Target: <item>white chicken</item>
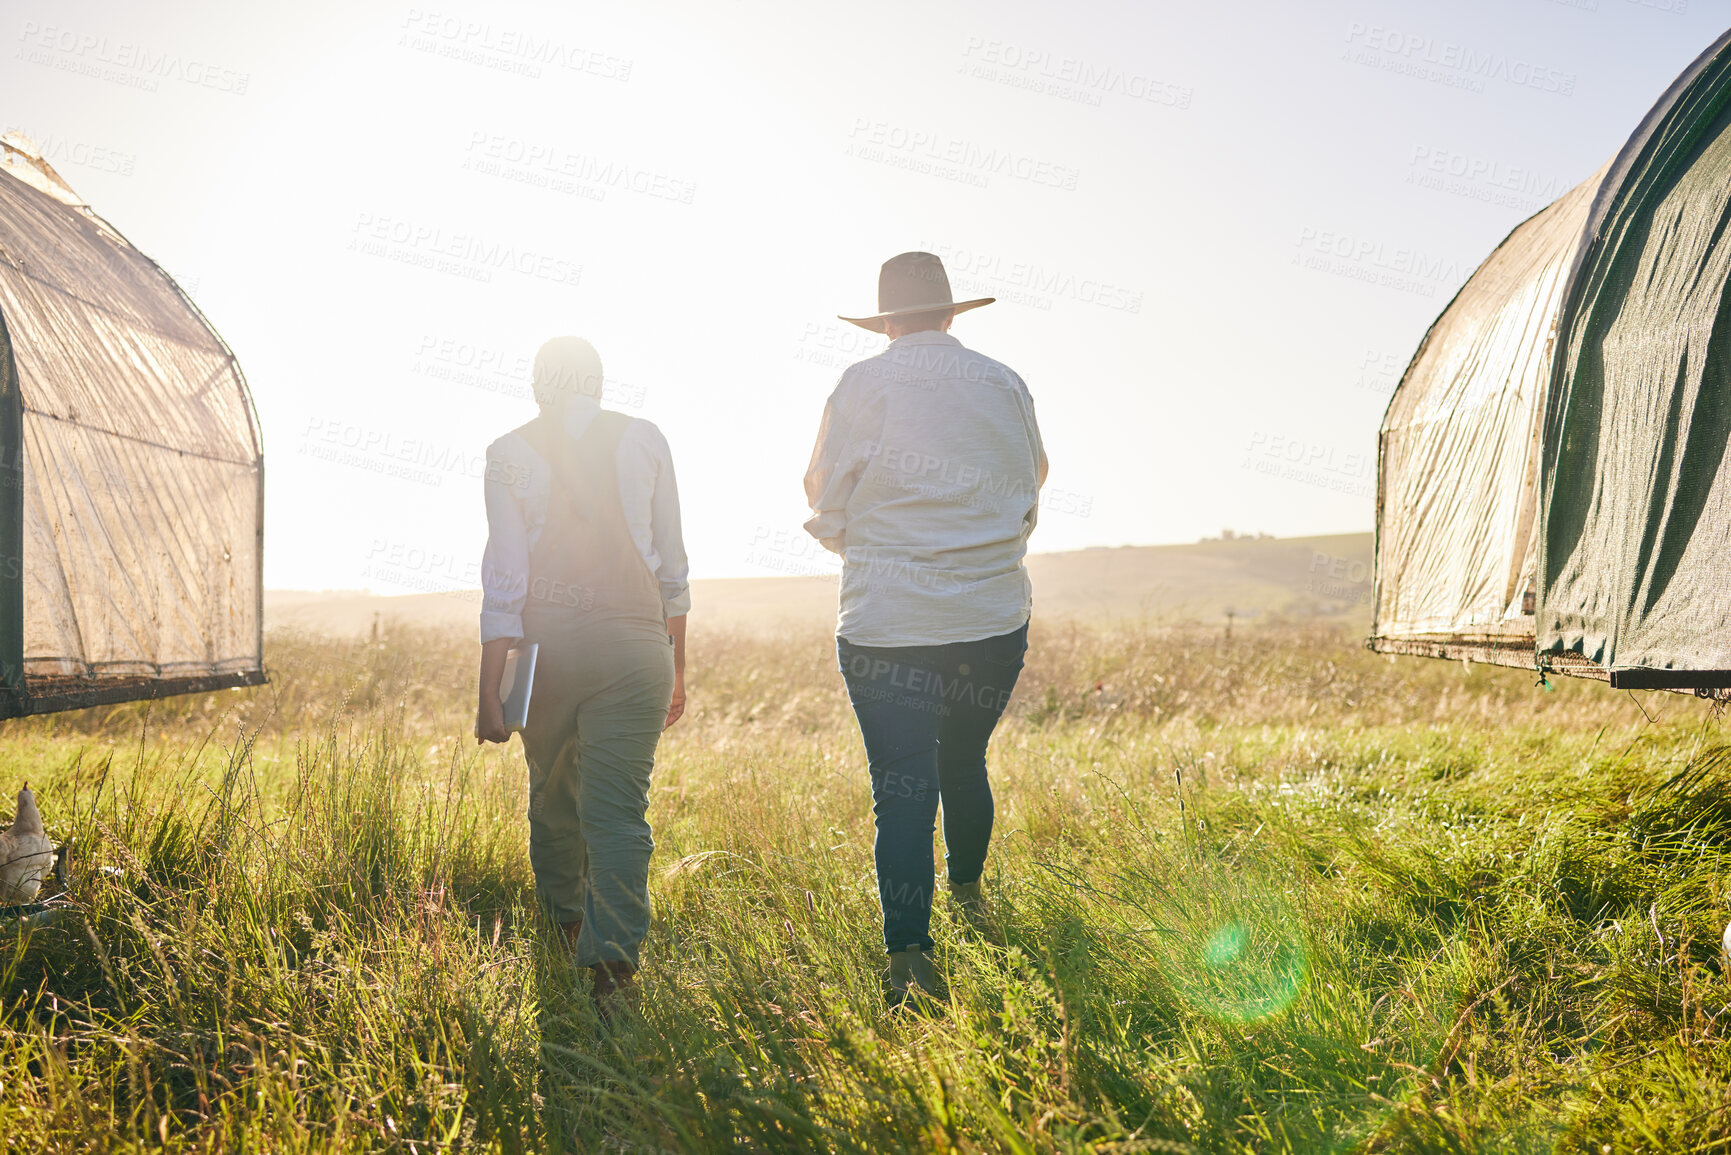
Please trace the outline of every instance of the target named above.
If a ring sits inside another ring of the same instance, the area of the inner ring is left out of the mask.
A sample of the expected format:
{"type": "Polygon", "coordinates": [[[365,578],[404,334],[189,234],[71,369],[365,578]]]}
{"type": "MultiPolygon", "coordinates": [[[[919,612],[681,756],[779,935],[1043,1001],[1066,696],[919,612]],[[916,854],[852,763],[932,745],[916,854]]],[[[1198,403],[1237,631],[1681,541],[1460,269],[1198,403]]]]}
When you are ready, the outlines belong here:
{"type": "Polygon", "coordinates": [[[52,873],[55,863],[54,847],[47,837],[33,793],[26,784],[18,795],[15,819],[11,827],[0,834],[0,904],[28,903],[34,900],[44,880],[52,873]]]}

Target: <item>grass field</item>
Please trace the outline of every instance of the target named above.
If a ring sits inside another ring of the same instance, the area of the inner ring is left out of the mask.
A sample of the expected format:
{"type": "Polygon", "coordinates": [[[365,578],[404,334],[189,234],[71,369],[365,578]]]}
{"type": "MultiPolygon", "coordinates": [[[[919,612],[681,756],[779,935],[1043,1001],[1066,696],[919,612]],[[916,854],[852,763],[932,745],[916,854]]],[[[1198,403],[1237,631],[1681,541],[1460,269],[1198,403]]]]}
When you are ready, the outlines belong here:
{"type": "Polygon", "coordinates": [[[642,1017],[605,1033],[531,908],[520,748],[476,750],[468,734],[474,645],[464,635],[392,630],[374,644],[278,634],[267,647],[271,687],[6,724],[0,789],[31,779],[54,837],[75,840],[74,894],[84,911],[44,930],[0,933],[0,1134],[10,1150],[793,1151],[1715,1151],[1731,1149],[1730,987],[1717,945],[1731,905],[1731,756],[1707,703],[1567,682],[1546,693],[1527,674],[1373,655],[1322,625],[1240,632],[1152,626],[1102,631],[1037,622],[1029,667],[993,750],[999,817],[987,878],[998,920],[987,935],[964,934],[941,901],[935,930],[953,998],[932,1017],[884,1010],[864,759],[822,631],[767,637],[693,635],[690,714],[664,742],[650,811],[658,843],[642,1017]]]}

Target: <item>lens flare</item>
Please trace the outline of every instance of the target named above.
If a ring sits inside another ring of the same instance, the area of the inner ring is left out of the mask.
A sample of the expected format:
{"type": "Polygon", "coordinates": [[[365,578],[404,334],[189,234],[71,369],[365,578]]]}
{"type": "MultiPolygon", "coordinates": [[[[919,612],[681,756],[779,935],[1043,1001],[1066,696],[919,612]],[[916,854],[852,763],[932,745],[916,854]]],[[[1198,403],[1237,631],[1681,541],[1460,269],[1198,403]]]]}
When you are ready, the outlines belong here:
{"type": "Polygon", "coordinates": [[[1181,984],[1190,1003],[1214,1018],[1245,1024],[1268,1018],[1286,1011],[1303,989],[1308,976],[1308,961],[1302,942],[1291,923],[1268,912],[1243,912],[1205,928],[1181,984]]]}

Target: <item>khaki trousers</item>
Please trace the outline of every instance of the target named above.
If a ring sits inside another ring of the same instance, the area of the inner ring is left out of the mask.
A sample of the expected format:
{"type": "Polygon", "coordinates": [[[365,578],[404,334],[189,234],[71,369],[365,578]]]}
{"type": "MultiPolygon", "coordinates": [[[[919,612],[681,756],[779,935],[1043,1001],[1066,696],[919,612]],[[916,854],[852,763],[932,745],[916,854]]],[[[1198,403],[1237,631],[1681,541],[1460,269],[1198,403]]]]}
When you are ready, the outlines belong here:
{"type": "Polygon", "coordinates": [[[556,922],[584,921],[574,962],[581,967],[609,960],[639,961],[639,946],[649,927],[648,869],[654,842],[645,816],[655,751],[671,699],[674,677],[672,646],[666,634],[637,622],[590,622],[525,616],[525,640],[540,643],[529,715],[522,735],[530,777],[530,855],[539,899],[556,922]]]}

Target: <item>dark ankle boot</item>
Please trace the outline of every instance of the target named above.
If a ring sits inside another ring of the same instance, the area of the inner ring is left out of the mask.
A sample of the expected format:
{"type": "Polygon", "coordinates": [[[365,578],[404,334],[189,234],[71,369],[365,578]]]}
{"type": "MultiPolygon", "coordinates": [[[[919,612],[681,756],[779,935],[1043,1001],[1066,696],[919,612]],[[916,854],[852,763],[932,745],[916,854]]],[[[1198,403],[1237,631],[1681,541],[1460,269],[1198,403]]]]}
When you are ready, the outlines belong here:
{"type": "Polygon", "coordinates": [[[969,928],[977,932],[984,932],[990,929],[990,912],[983,893],[982,881],[978,880],[968,883],[957,883],[951,879],[949,886],[951,901],[969,928]]]}
{"type": "Polygon", "coordinates": [[[625,960],[609,960],[590,966],[594,978],[592,996],[597,1014],[604,1023],[610,1022],[621,1009],[636,1010],[640,997],[635,977],[635,967],[625,960]]]}
{"type": "Polygon", "coordinates": [[[894,1008],[912,1000],[925,999],[942,1001],[946,998],[936,975],[933,956],[928,952],[916,947],[889,953],[889,971],[886,983],[886,1000],[894,1008]]]}
{"type": "Polygon", "coordinates": [[[577,945],[583,924],[581,918],[574,921],[559,923],[559,929],[566,949],[573,952],[577,949],[577,945]]]}

